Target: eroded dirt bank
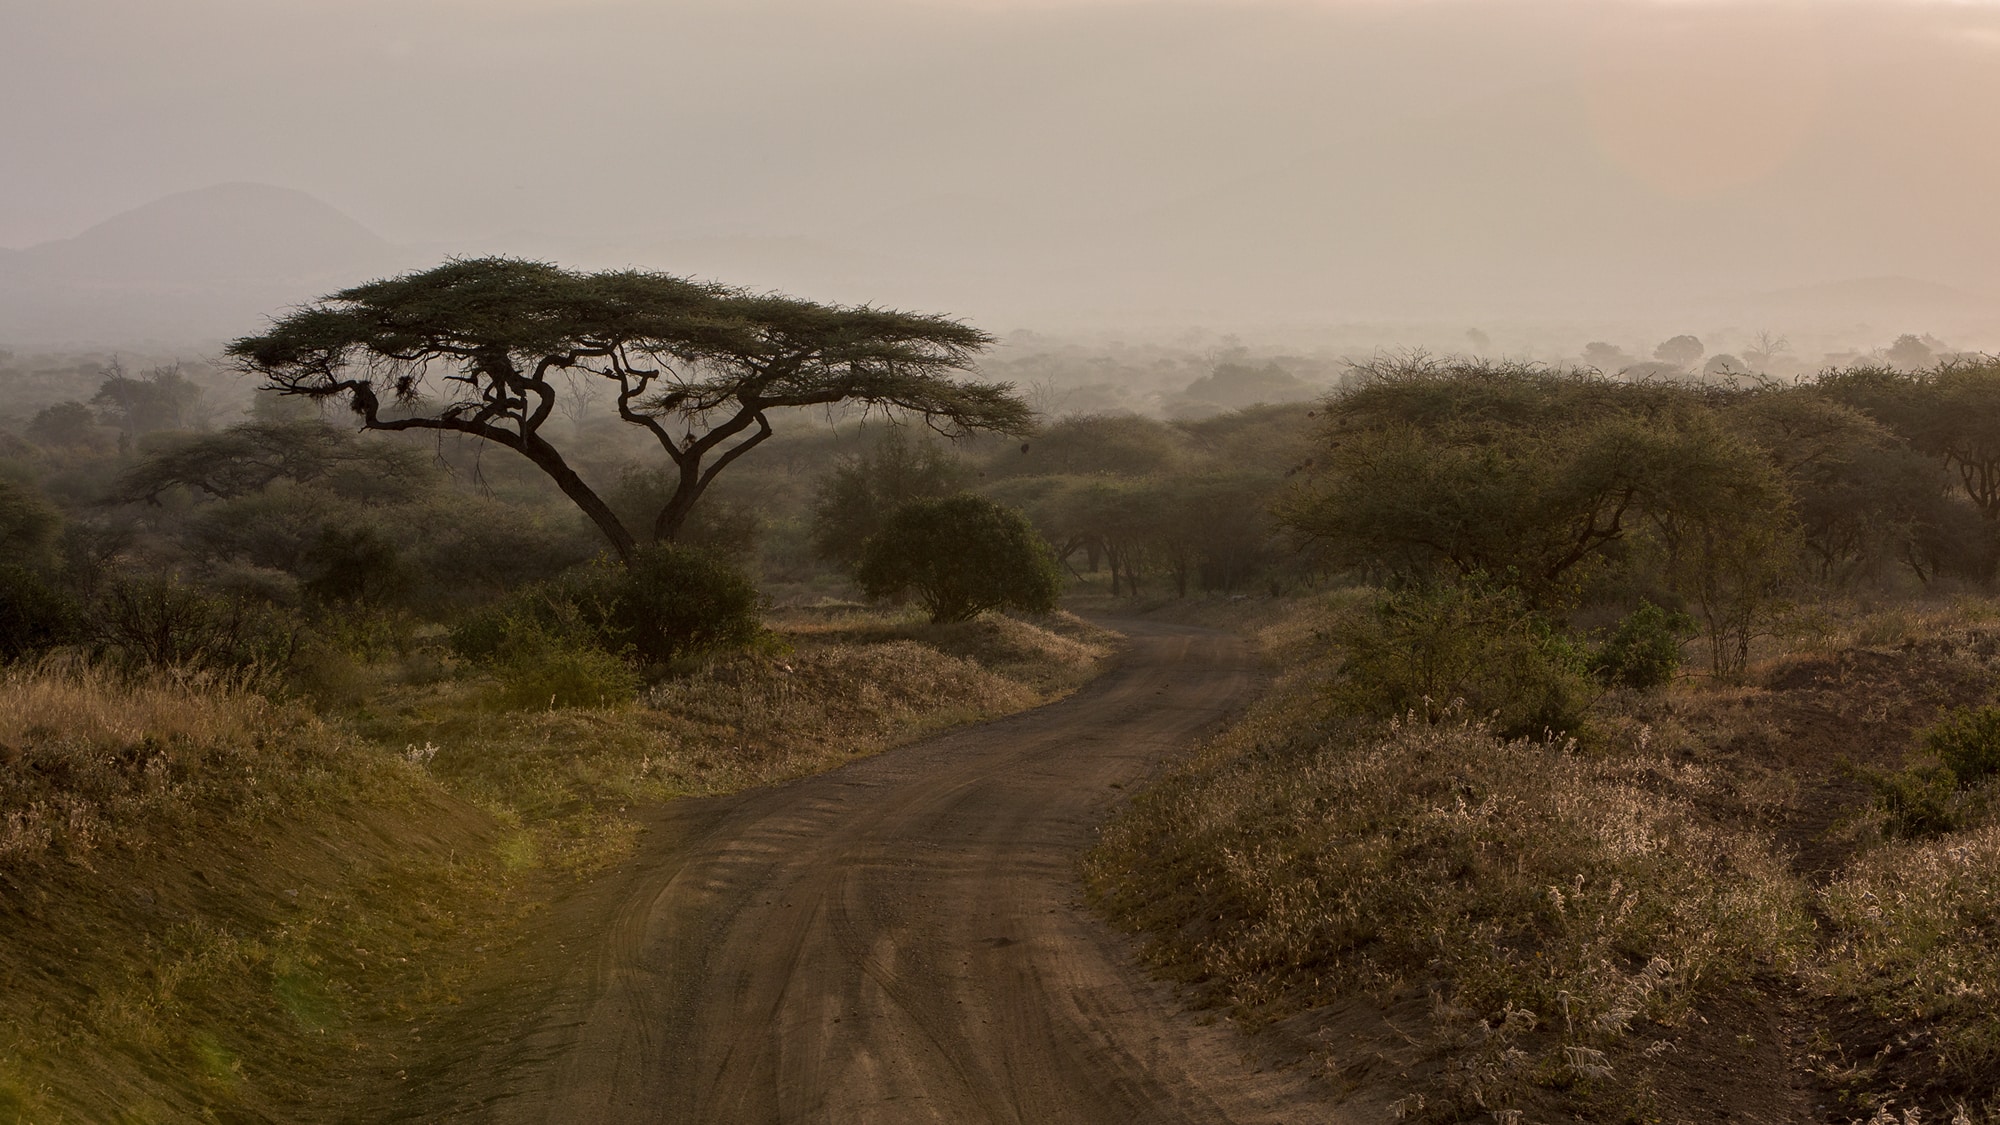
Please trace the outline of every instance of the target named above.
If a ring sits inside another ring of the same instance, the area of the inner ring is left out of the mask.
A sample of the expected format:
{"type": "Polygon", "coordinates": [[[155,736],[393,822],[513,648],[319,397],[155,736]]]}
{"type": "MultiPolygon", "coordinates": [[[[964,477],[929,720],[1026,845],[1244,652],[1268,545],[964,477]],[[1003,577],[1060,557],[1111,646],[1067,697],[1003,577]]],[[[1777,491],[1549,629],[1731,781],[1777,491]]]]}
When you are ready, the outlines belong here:
{"type": "MultiPolygon", "coordinates": [[[[1244,640],[1218,632],[1158,624],[1127,624],[1131,647],[1115,668],[1068,700],[1002,721],[966,729],[782,787],[669,808],[632,864],[566,910],[540,955],[559,952],[551,994],[505,1048],[488,1052],[450,1098],[452,1118],[501,1122],[1270,1122],[1330,1119],[1300,1076],[1253,1059],[1234,1029],[1181,1012],[1169,991],[1134,968],[1129,943],[1081,909],[1074,860],[1119,794],[1248,700],[1257,683],[1255,657],[1244,640]]],[[[447,1108],[413,1090],[431,1119],[447,1108]]]]}

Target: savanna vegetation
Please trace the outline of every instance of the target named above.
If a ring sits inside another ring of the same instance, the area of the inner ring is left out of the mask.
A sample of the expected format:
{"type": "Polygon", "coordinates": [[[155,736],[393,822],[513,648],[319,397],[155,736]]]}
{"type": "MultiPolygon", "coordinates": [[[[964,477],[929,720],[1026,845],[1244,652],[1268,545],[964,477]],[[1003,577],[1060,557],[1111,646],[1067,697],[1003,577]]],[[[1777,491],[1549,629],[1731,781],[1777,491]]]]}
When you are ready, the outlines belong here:
{"type": "Polygon", "coordinates": [[[1991,590],[1999,541],[1986,485],[2000,363],[1961,356],[1924,369],[1852,366],[1793,383],[1725,377],[1648,378],[1421,358],[1369,365],[1327,402],[1278,515],[1344,583],[1262,634],[1283,673],[1255,712],[1131,804],[1087,861],[1091,891],[1115,919],[1146,935],[1152,963],[1251,1024],[1273,1026],[1362,1102],[1411,1120],[1994,1120],[2000,1113],[1992,837],[2000,642],[1991,590]]]}
{"type": "Polygon", "coordinates": [[[946,320],[764,297],[652,275],[576,275],[529,263],[481,260],[344,291],[232,346],[230,363],[162,365],[135,376],[118,362],[77,361],[35,386],[46,400],[0,436],[0,978],[0,1120],[346,1120],[395,1111],[399,1087],[438,1065],[440,1024],[467,1003],[552,894],[630,853],[649,805],[794,777],[946,726],[1021,710],[1073,690],[1111,651],[1110,635],[1057,610],[1054,553],[1019,512],[967,494],[988,451],[968,435],[1029,428],[1030,410],[1007,386],[966,377],[984,334],[946,320]],[[986,582],[949,608],[864,603],[856,551],[909,515],[891,481],[869,480],[881,527],[837,509],[838,480],[899,450],[950,468],[942,504],[983,518],[918,532],[920,555],[941,566],[971,556],[986,582]]]}
{"type": "Polygon", "coordinates": [[[331,1090],[349,1118],[438,1066],[440,1031],[554,891],[630,854],[648,806],[800,775],[944,726],[1035,706],[1087,680],[1114,639],[1057,607],[1173,612],[1220,625],[1258,621],[1283,674],[1258,710],[1133,804],[1088,861],[1091,892],[1118,920],[1148,934],[1153,961],[1221,1006],[1310,1040],[1330,1079],[1418,1119],[1664,1116],[1732,1096],[1753,1116],[1788,1096],[1828,1121],[1904,1112],[1993,1118],[2000,957],[1992,948],[2000,642],[1987,597],[2000,562],[2000,367],[1975,357],[1843,367],[1781,385],[1700,361],[1699,341],[1611,373],[1419,358],[1352,366],[1245,351],[989,354],[986,334],[943,318],[813,304],[665,277],[479,259],[346,290],[231,345],[227,359],[130,369],[105,356],[37,366],[28,410],[0,431],[0,1065],[0,1120],[313,1120],[331,1090]]]}

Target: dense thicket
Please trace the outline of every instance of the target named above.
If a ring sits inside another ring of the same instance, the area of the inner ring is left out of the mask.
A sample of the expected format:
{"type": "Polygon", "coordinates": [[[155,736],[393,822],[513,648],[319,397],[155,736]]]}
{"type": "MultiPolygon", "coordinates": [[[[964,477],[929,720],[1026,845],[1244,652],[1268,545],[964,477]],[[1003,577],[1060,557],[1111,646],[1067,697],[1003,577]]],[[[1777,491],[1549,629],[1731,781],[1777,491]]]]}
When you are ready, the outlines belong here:
{"type": "Polygon", "coordinates": [[[1924,584],[1945,576],[1984,583],[1992,578],[2000,497],[2000,417],[1986,403],[2000,387],[2000,364],[1957,361],[1918,374],[1871,367],[1832,372],[1805,384],[1622,380],[1529,365],[1417,360],[1363,366],[1352,388],[1332,398],[1318,424],[1308,471],[1279,504],[1281,519],[1338,565],[1396,587],[1473,581],[1510,587],[1541,613],[1558,618],[1585,603],[1652,601],[1692,612],[1708,637],[1713,672],[1739,671],[1772,610],[1804,587],[1893,582],[1898,571],[1924,584]]]}

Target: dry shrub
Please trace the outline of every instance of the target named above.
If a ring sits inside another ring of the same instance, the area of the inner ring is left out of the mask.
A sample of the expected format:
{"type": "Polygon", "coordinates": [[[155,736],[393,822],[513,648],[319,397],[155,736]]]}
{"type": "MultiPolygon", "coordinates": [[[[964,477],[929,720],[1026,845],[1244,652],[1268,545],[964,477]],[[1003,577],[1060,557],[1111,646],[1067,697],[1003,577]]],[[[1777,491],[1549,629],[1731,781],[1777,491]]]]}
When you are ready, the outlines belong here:
{"type": "Polygon", "coordinates": [[[228,676],[161,672],[127,677],[88,665],[65,663],[8,670],[0,682],[0,841],[0,865],[32,862],[54,852],[77,860],[112,842],[140,838],[166,824],[190,825],[202,810],[247,811],[313,782],[340,747],[330,730],[302,709],[273,703],[228,676]]]}
{"type": "Polygon", "coordinates": [[[811,736],[816,728],[834,728],[858,722],[890,725],[919,713],[942,710],[968,714],[994,713],[1030,705],[1033,693],[1022,684],[993,675],[978,663],[911,640],[900,640],[862,646],[839,646],[802,650],[780,660],[740,660],[715,665],[699,675],[662,684],[650,691],[647,701],[653,708],[688,718],[741,725],[746,731],[786,731],[811,736]]]}
{"type": "Polygon", "coordinates": [[[908,617],[890,618],[877,614],[859,614],[828,622],[789,625],[786,630],[800,640],[829,644],[869,645],[898,640],[911,642],[972,662],[996,674],[1058,693],[1075,687],[1088,678],[1118,642],[1117,634],[1089,623],[1068,612],[1058,612],[1031,620],[991,613],[967,622],[936,624],[908,617]]]}

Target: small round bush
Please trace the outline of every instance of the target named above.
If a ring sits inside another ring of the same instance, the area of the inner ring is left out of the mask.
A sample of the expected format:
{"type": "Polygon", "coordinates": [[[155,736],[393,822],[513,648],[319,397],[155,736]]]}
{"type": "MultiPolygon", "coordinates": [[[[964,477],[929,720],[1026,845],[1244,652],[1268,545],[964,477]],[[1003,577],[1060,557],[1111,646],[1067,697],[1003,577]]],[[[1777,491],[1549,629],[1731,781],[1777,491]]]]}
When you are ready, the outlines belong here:
{"type": "Polygon", "coordinates": [[[1643,600],[1640,607],[1620,621],[1612,636],[1591,659],[1591,671],[1606,684],[1646,690],[1663,686],[1672,680],[1681,663],[1681,641],[1694,632],[1694,620],[1684,613],[1668,611],[1643,600]]]}
{"type": "Polygon", "coordinates": [[[951,497],[910,501],[894,510],[880,532],[868,541],[856,577],[869,598],[881,599],[913,594],[935,624],[968,620],[989,609],[1012,609],[1041,614],[1053,610],[1061,590],[1061,574],[1052,551],[1021,512],[967,492],[951,497]]]}
{"type": "Polygon", "coordinates": [[[664,663],[695,653],[740,647],[755,641],[761,628],[761,599],[754,582],[722,558],[704,550],[663,544],[643,551],[623,568],[603,567],[595,577],[603,583],[599,596],[586,599],[585,615],[610,610],[598,623],[608,639],[647,662],[664,663]]]}

